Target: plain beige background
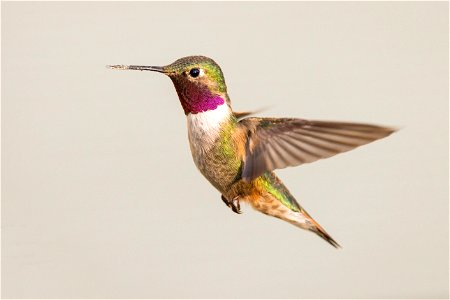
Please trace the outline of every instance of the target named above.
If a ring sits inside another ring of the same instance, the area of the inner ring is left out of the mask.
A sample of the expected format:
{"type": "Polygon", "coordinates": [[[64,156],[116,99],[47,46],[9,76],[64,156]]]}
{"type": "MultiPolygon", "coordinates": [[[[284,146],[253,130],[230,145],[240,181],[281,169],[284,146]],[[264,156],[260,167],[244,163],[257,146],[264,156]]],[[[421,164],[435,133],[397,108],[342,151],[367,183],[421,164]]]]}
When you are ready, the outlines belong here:
{"type": "Polygon", "coordinates": [[[448,298],[448,3],[415,2],[229,3],[82,2],[2,3],[2,296],[9,298],[153,298],[329,298],[448,298]],[[220,196],[197,171],[190,156],[184,116],[170,80],[157,73],[114,71],[104,68],[108,64],[166,65],[179,57],[196,54],[208,55],[222,65],[235,110],[271,107],[261,115],[366,122],[398,126],[404,129],[391,137],[334,158],[277,172],[302,205],[344,246],[337,251],[316,236],[244,207],[244,214],[236,215],[221,202],[220,196]]]}

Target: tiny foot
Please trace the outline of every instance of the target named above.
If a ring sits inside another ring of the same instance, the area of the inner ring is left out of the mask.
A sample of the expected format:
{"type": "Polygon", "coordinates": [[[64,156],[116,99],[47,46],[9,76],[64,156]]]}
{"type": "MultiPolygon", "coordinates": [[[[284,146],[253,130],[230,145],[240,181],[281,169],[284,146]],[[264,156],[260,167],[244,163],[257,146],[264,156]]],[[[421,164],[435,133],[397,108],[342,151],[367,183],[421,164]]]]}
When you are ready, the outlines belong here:
{"type": "Polygon", "coordinates": [[[228,206],[226,207],[230,207],[230,204],[228,200],[222,195],[221,194],[221,198],[223,202],[228,206]]]}
{"type": "Polygon", "coordinates": [[[240,204],[239,197],[235,197],[232,201],[232,208],[234,208],[236,209],[236,211],[233,209],[233,211],[237,213],[240,214],[242,213],[240,209],[240,204]]]}
{"type": "Polygon", "coordinates": [[[240,198],[236,197],[231,201],[227,200],[223,195],[221,197],[223,201],[226,205],[232,209],[232,211],[238,214],[241,214],[240,207],[239,199],[240,198]]]}

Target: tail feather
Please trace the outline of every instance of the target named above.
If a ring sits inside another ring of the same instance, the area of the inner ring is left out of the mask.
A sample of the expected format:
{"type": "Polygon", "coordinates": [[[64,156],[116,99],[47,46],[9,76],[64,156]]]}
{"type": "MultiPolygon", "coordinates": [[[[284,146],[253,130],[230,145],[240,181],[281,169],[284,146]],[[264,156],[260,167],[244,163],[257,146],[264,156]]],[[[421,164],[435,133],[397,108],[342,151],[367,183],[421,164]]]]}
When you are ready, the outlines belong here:
{"type": "Polygon", "coordinates": [[[311,231],[315,233],[326,241],[330,244],[337,249],[342,248],[327,232],[320,227],[317,227],[311,230],[311,231]]]}
{"type": "Polygon", "coordinates": [[[250,196],[245,198],[255,209],[265,214],[287,221],[297,227],[314,232],[334,247],[338,249],[342,247],[315,221],[299,204],[284,185],[272,171],[260,177],[256,182],[259,193],[254,193],[250,196]]]}
{"type": "Polygon", "coordinates": [[[302,213],[307,217],[312,226],[309,230],[315,233],[326,241],[334,247],[338,249],[342,247],[325,231],[322,226],[319,225],[307,212],[302,209],[302,213]]]}

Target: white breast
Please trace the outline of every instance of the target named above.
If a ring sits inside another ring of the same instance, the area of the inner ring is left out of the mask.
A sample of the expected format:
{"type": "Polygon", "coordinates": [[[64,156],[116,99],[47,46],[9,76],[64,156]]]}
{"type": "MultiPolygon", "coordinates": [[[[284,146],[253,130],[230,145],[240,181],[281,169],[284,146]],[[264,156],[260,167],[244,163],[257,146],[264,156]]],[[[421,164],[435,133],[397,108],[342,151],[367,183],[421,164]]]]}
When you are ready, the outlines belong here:
{"type": "Polygon", "coordinates": [[[228,119],[231,113],[231,110],[227,104],[222,104],[215,109],[195,114],[189,114],[187,117],[188,134],[192,152],[200,150],[203,151],[208,150],[212,146],[214,141],[216,140],[220,133],[221,124],[228,119]]]}

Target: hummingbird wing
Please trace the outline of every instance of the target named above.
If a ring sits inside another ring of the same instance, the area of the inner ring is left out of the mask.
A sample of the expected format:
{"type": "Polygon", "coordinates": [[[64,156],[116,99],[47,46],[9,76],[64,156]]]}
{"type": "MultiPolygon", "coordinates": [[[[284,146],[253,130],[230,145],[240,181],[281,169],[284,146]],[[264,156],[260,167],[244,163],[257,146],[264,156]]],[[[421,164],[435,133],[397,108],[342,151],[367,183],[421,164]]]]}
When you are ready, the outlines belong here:
{"type": "Polygon", "coordinates": [[[238,120],[253,114],[259,113],[267,109],[268,108],[260,108],[260,109],[252,111],[248,111],[240,112],[233,111],[233,114],[238,120]]]}
{"type": "Polygon", "coordinates": [[[249,111],[241,112],[237,112],[233,111],[233,115],[238,119],[242,119],[243,118],[253,114],[254,112],[249,111]]]}
{"type": "Polygon", "coordinates": [[[313,162],[317,160],[330,157],[339,153],[348,151],[357,147],[387,136],[396,131],[390,128],[367,124],[323,121],[316,121],[292,118],[247,118],[238,122],[247,133],[246,151],[242,174],[242,180],[249,181],[258,177],[267,171],[313,162]]]}

